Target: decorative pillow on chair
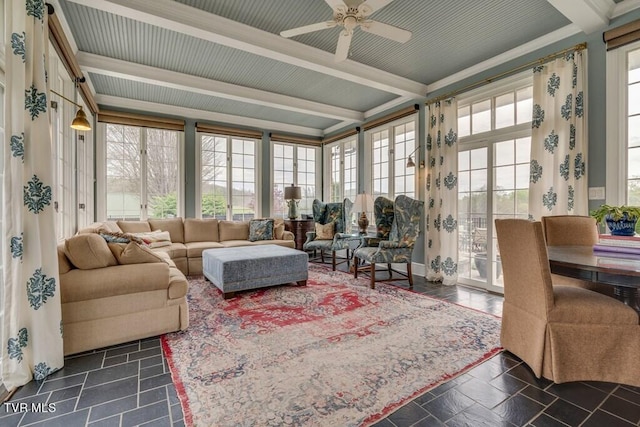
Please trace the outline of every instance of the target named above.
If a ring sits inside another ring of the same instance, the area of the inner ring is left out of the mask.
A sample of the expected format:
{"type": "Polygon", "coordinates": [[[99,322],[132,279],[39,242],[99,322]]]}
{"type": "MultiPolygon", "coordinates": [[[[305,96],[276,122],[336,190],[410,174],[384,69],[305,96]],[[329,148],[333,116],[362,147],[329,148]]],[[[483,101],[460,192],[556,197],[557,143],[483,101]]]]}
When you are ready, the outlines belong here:
{"type": "Polygon", "coordinates": [[[316,240],[333,240],[335,232],[335,222],[330,222],[326,224],[315,223],[316,240]]]}
{"type": "Polygon", "coordinates": [[[274,236],[274,219],[256,219],[250,220],[249,233],[249,240],[253,242],[261,240],[273,240],[274,236]]]}

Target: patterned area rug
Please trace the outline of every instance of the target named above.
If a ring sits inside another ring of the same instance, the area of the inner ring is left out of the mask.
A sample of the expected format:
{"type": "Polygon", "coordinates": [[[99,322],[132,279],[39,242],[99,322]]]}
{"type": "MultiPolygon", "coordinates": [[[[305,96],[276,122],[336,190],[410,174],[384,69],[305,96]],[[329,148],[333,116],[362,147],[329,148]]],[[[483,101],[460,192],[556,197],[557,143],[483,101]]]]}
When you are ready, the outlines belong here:
{"type": "Polygon", "coordinates": [[[439,383],[463,372],[499,351],[500,320],[494,316],[381,283],[372,291],[368,286],[368,279],[354,279],[351,275],[310,264],[308,286],[287,285],[239,294],[236,298],[224,300],[215,286],[201,278],[191,278],[189,291],[190,323],[188,330],[163,336],[163,345],[182,404],[187,424],[201,426],[364,426],[372,424],[439,383]]]}

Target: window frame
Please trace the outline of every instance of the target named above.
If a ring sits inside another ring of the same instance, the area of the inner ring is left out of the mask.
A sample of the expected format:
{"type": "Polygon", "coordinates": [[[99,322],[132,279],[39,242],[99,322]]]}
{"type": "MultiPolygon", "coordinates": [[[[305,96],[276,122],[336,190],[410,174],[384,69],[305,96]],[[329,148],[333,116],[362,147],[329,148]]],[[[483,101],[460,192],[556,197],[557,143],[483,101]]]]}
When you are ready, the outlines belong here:
{"type": "MultiPolygon", "coordinates": [[[[107,126],[110,125],[137,128],[140,133],[140,144],[139,148],[141,152],[140,181],[140,201],[141,205],[139,220],[143,221],[149,219],[148,211],[147,188],[146,184],[147,176],[147,164],[146,149],[147,135],[146,130],[151,128],[146,127],[123,125],[99,122],[97,126],[96,166],[95,171],[95,176],[101,178],[97,180],[97,192],[100,196],[95,196],[96,208],[97,211],[96,216],[98,221],[103,221],[107,220],[107,126]]],[[[184,131],[171,131],[177,133],[177,154],[178,168],[177,175],[178,179],[177,186],[176,217],[182,217],[184,214],[184,167],[184,131]]]]}
{"type": "MultiPolygon", "coordinates": [[[[494,232],[493,217],[506,215],[496,213],[494,203],[496,164],[495,160],[497,143],[531,137],[531,121],[517,124],[517,107],[514,108],[514,125],[506,127],[496,128],[496,116],[495,99],[509,92],[514,92],[514,105],[517,105],[517,92],[533,85],[533,76],[529,71],[525,71],[460,95],[458,95],[458,109],[468,107],[471,115],[471,107],[473,103],[490,100],[491,122],[490,131],[473,133],[472,119],[470,115],[470,134],[458,138],[458,153],[465,151],[486,148],[487,152],[486,167],[487,175],[486,196],[487,262],[486,281],[479,280],[459,275],[457,280],[462,284],[477,287],[499,293],[505,292],[503,286],[493,283],[493,279],[496,275],[494,271],[497,265],[497,239],[494,232]]],[[[473,260],[473,253],[468,259],[473,260]]]]}
{"type": "Polygon", "coordinates": [[[298,158],[298,152],[301,148],[314,150],[316,160],[314,174],[314,183],[315,193],[310,201],[308,197],[304,199],[308,205],[308,210],[301,206],[299,209],[300,214],[312,214],[312,205],[313,199],[320,197],[322,182],[322,173],[321,162],[322,150],[320,146],[315,146],[285,142],[274,139],[270,141],[270,151],[271,155],[270,162],[270,183],[269,212],[272,217],[276,217],[287,218],[288,209],[284,207],[282,215],[275,211],[274,187],[279,183],[275,182],[275,145],[289,146],[293,148],[293,170],[288,172],[292,173],[293,179],[293,183],[285,183],[285,186],[292,184],[299,186],[300,174],[298,158]]]}
{"type": "Polygon", "coordinates": [[[197,173],[195,183],[195,205],[196,203],[195,212],[196,218],[202,219],[202,140],[203,136],[223,138],[226,140],[226,152],[227,157],[226,164],[227,199],[228,203],[226,209],[226,220],[233,220],[233,205],[232,200],[233,180],[232,171],[233,167],[232,158],[232,143],[233,139],[245,140],[254,142],[254,152],[255,162],[254,167],[255,201],[254,218],[260,218],[262,215],[262,174],[260,174],[262,161],[261,139],[221,134],[222,133],[200,132],[196,132],[196,169],[197,173]]]}
{"type": "Polygon", "coordinates": [[[323,191],[323,199],[332,202],[342,202],[345,198],[349,197],[352,202],[355,202],[355,198],[358,192],[358,133],[323,146],[324,160],[323,176],[328,177],[327,182],[323,191]],[[346,179],[345,150],[352,143],[355,150],[353,154],[355,161],[355,191],[352,198],[345,190],[346,179]],[[339,150],[339,171],[336,171],[340,177],[340,186],[338,190],[338,196],[334,199],[332,196],[333,181],[334,173],[332,158],[332,150],[338,146],[339,150]]]}
{"type": "Polygon", "coordinates": [[[606,203],[612,205],[622,205],[627,203],[628,175],[628,75],[628,66],[627,57],[630,52],[640,50],[640,40],[636,42],[608,51],[606,55],[606,158],[605,199],[606,203]]]}
{"type": "MultiPolygon", "coordinates": [[[[365,179],[364,188],[365,192],[373,195],[374,199],[381,196],[394,200],[397,195],[395,192],[395,186],[396,172],[395,167],[396,161],[401,159],[396,158],[396,151],[395,128],[413,122],[414,128],[414,145],[412,150],[407,152],[401,160],[406,163],[408,156],[413,155],[416,165],[420,163],[419,155],[420,151],[418,148],[420,144],[419,137],[418,110],[416,113],[365,131],[364,168],[363,166],[365,179]],[[388,131],[389,146],[388,159],[388,194],[373,194],[373,134],[388,131]]],[[[416,166],[413,174],[413,194],[408,197],[417,198],[419,193],[419,179],[418,166],[416,166]]],[[[406,192],[398,194],[408,194],[406,192]]]]}

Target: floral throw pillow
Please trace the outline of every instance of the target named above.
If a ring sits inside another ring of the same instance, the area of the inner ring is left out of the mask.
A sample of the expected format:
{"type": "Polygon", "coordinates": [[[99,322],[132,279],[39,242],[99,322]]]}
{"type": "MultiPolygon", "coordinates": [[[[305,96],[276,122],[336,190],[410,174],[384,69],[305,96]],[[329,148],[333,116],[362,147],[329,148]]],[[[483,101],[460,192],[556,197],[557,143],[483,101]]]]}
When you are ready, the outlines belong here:
{"type": "Polygon", "coordinates": [[[330,222],[326,224],[315,223],[316,240],[333,240],[335,232],[335,222],[330,222]]]}
{"type": "Polygon", "coordinates": [[[249,232],[249,240],[253,242],[261,240],[273,240],[274,236],[274,219],[263,219],[257,220],[255,219],[250,221],[249,232]]]}

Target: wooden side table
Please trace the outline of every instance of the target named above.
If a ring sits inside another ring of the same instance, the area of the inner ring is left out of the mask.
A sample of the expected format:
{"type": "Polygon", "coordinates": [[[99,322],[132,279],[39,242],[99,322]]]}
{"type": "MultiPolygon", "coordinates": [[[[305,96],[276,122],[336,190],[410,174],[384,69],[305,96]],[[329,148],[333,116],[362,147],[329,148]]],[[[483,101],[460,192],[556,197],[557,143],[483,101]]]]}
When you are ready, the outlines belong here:
{"type": "Polygon", "coordinates": [[[295,248],[299,250],[303,250],[303,246],[306,239],[306,233],[309,231],[314,231],[314,219],[295,219],[293,220],[287,219],[284,221],[285,225],[285,229],[293,233],[295,237],[295,248]]]}

